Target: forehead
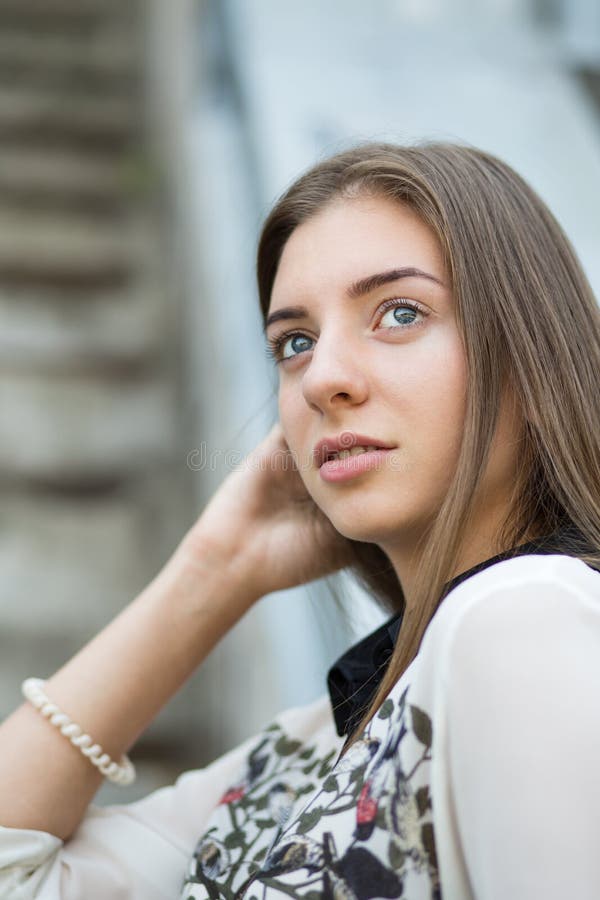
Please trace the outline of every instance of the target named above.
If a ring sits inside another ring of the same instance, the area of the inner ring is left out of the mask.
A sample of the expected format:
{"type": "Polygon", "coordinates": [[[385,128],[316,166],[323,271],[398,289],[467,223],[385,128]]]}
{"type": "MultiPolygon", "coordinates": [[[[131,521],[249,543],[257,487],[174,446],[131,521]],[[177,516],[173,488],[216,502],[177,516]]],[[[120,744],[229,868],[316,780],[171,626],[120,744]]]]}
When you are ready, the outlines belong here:
{"type": "Polygon", "coordinates": [[[324,288],[346,287],[350,283],[371,273],[404,266],[412,266],[429,272],[443,282],[445,277],[442,249],[434,232],[410,206],[381,197],[362,197],[350,199],[337,199],[294,230],[284,247],[272,291],[271,305],[278,304],[292,295],[320,292],[324,288]]]}

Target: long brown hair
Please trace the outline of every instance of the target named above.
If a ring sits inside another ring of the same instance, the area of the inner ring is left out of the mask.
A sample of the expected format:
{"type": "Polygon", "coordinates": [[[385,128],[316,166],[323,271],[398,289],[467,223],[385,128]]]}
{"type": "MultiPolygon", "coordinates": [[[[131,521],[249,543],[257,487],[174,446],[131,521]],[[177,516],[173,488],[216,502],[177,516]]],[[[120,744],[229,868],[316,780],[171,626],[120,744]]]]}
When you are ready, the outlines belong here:
{"type": "MultiPolygon", "coordinates": [[[[315,165],[285,192],[267,218],[260,237],[257,259],[259,297],[264,321],[282,251],[293,230],[337,197],[380,196],[407,204],[434,230],[442,247],[467,360],[468,396],[462,443],[456,471],[439,512],[423,540],[411,615],[406,614],[394,652],[381,685],[346,747],[357,738],[415,655],[446,584],[453,575],[474,507],[474,496],[485,468],[505,387],[510,384],[523,421],[520,469],[515,478],[510,514],[497,537],[497,553],[572,522],[584,536],[588,546],[574,545],[568,552],[600,568],[600,310],[572,246],[546,205],[517,173],[496,157],[471,147],[439,142],[410,146],[376,143],[361,144],[315,165]]],[[[351,541],[355,563],[349,568],[363,585],[387,610],[402,611],[405,605],[401,587],[387,555],[376,544],[351,541]]]]}

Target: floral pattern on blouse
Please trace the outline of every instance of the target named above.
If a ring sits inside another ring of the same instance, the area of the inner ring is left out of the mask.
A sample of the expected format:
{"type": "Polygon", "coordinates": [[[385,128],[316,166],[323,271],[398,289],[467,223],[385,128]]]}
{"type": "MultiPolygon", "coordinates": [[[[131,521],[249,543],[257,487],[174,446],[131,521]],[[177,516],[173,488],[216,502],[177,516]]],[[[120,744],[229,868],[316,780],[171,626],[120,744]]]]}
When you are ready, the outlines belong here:
{"type": "Polygon", "coordinates": [[[410,702],[410,689],[402,678],[353,747],[336,762],[337,750],[319,756],[316,746],[291,739],[277,723],[266,728],[249,754],[239,780],[224,793],[196,847],[179,900],[238,900],[262,900],[285,896],[307,900],[369,900],[373,898],[441,899],[436,857],[429,782],[432,740],[431,720],[426,712],[410,702]]]}

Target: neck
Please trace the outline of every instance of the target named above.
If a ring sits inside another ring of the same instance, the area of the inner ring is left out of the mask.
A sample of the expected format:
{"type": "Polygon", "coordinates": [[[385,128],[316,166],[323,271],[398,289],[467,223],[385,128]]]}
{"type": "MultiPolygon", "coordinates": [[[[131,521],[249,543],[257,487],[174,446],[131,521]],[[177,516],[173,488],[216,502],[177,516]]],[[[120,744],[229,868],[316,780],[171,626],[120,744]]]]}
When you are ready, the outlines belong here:
{"type": "MultiPolygon", "coordinates": [[[[461,574],[496,555],[513,548],[513,544],[506,545],[499,542],[498,537],[504,519],[503,515],[498,514],[494,516],[488,515],[485,520],[479,520],[477,526],[470,529],[464,541],[457,560],[446,581],[450,581],[461,574]]],[[[424,542],[422,537],[403,543],[381,545],[393,565],[401,585],[405,602],[406,613],[410,613],[415,603],[415,590],[417,573],[422,560],[424,542]]],[[[540,530],[531,529],[518,543],[524,543],[541,536],[540,530]]]]}

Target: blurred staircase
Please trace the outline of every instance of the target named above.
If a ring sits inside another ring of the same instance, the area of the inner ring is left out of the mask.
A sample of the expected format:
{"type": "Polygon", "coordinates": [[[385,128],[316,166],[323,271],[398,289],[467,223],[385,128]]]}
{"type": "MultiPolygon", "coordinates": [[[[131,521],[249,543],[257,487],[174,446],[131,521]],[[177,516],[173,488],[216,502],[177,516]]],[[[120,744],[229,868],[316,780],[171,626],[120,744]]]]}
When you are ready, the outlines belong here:
{"type": "Polygon", "coordinates": [[[171,208],[162,161],[154,151],[149,124],[147,21],[149,6],[129,0],[0,0],[0,483],[0,716],[19,703],[19,682],[26,674],[48,675],[104,624],[154,575],[185,528],[189,516],[182,417],[182,364],[179,343],[181,307],[169,232],[171,208]]]}

